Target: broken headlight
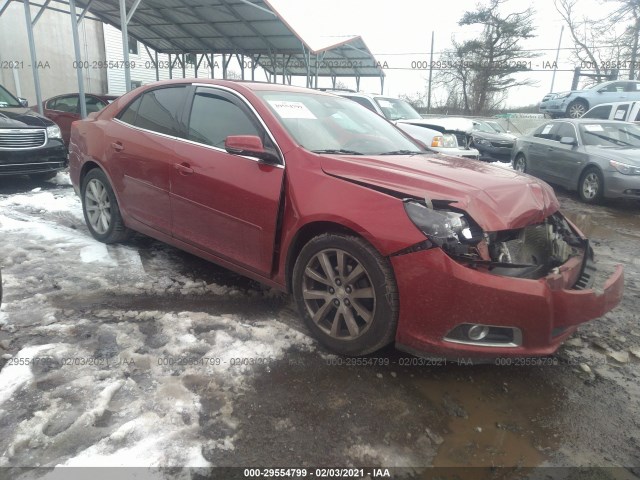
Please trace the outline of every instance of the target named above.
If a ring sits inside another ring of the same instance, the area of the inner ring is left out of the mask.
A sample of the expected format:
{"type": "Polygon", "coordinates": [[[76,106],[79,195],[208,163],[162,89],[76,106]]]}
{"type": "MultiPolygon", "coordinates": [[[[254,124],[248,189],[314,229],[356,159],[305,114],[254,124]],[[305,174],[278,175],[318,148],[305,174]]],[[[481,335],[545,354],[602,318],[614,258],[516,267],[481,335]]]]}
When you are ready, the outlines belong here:
{"type": "Polygon", "coordinates": [[[432,243],[440,247],[452,243],[456,244],[472,238],[471,231],[467,220],[462,213],[446,210],[435,210],[415,200],[406,200],[404,204],[405,211],[411,220],[428,238],[432,243]]]}

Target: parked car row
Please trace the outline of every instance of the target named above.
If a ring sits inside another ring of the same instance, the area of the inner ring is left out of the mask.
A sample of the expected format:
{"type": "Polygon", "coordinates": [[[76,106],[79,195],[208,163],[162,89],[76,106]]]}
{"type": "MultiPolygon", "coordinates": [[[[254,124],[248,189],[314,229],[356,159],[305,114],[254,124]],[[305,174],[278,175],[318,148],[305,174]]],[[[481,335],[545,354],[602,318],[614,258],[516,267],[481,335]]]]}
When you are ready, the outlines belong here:
{"type": "Polygon", "coordinates": [[[80,196],[88,229],[97,240],[107,243],[123,241],[136,230],[281,290],[291,292],[308,329],[325,345],[341,355],[368,354],[394,341],[397,347],[420,356],[483,357],[549,355],[582,323],[602,315],[621,301],[624,271],[619,266],[599,294],[593,290],[593,253],[585,236],[559,212],[559,204],[549,185],[529,175],[469,159],[435,153],[379,115],[345,98],[312,90],[281,85],[219,80],[188,79],[158,82],[127,93],[96,114],[72,124],[69,147],[71,184],[80,196]]]}
{"type": "Polygon", "coordinates": [[[588,118],[555,120],[545,123],[529,134],[517,139],[512,154],[513,167],[517,170],[578,192],[581,199],[588,203],[594,203],[603,198],[625,198],[640,199],[640,128],[634,124],[612,120],[600,120],[588,118]]]}
{"type": "Polygon", "coordinates": [[[470,147],[466,132],[448,128],[440,122],[432,122],[424,118],[407,102],[403,100],[386,96],[341,90],[330,90],[330,93],[347,98],[386,118],[423,145],[430,149],[444,154],[476,159],[480,156],[476,149],[470,147]]]}
{"type": "Polygon", "coordinates": [[[26,102],[19,100],[0,84],[0,175],[30,175],[33,179],[41,180],[53,177],[58,171],[67,168],[67,150],[64,144],[60,128],[51,120],[24,106],[26,102]]]}
{"type": "Polygon", "coordinates": [[[619,80],[615,81],[607,81],[585,89],[554,93],[550,93],[545,96],[539,104],[539,111],[552,118],[566,117],[573,118],[580,118],[590,109],[600,104],[627,101],[640,101],[640,81],[626,80],[619,80]]]}
{"type": "MultiPolygon", "coordinates": [[[[79,94],[69,94],[53,97],[43,102],[43,115],[39,115],[37,106],[29,108],[26,100],[13,95],[0,84],[0,175],[21,175],[26,174],[37,180],[44,180],[54,177],[58,171],[67,169],[67,149],[72,121],[80,120],[79,94]]],[[[98,112],[118,96],[85,94],[87,113],[98,112]]]]}

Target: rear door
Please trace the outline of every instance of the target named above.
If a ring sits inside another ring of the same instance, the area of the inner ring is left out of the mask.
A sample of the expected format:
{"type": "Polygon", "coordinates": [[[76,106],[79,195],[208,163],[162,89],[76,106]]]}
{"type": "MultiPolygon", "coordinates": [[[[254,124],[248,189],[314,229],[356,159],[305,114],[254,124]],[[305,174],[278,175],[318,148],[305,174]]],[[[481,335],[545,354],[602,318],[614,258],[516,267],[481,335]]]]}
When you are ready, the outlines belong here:
{"type": "Polygon", "coordinates": [[[278,215],[284,176],[284,164],[266,164],[255,158],[229,154],[224,148],[224,142],[228,135],[255,135],[261,137],[265,147],[277,151],[272,138],[251,108],[236,95],[222,88],[201,86],[193,89],[185,116],[188,140],[180,150],[180,160],[175,164],[172,173],[171,198],[174,237],[209,252],[267,276],[271,273],[278,215]]]}
{"type": "Polygon", "coordinates": [[[543,179],[549,178],[549,174],[548,157],[556,142],[553,140],[559,124],[551,122],[541,126],[535,131],[528,147],[527,155],[528,167],[528,172],[543,179]]]}
{"type": "Polygon", "coordinates": [[[564,137],[570,137],[579,141],[579,137],[573,124],[566,122],[558,122],[558,128],[554,131],[555,139],[554,144],[549,150],[549,154],[545,163],[546,172],[549,180],[560,185],[567,186],[572,186],[576,184],[573,180],[581,169],[585,159],[585,155],[581,147],[577,145],[569,145],[560,143],[560,139],[564,137]]]}
{"type": "Polygon", "coordinates": [[[105,140],[110,171],[113,176],[112,181],[117,184],[121,197],[122,208],[136,220],[165,234],[171,234],[171,210],[169,192],[175,163],[180,163],[182,143],[179,139],[184,138],[185,130],[180,121],[186,97],[187,85],[181,85],[154,89],[145,92],[124,109],[118,117],[111,122],[105,140]]]}

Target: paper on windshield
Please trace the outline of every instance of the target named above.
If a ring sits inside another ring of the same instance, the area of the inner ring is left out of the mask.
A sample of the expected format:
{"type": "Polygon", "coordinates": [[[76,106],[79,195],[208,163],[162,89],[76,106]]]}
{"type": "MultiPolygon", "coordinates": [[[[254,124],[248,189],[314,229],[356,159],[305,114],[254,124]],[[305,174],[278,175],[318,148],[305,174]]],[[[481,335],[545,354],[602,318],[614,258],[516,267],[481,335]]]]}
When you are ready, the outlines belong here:
{"type": "Polygon", "coordinates": [[[269,103],[280,117],[284,119],[286,118],[291,119],[314,119],[318,118],[301,102],[289,101],[268,101],[269,103]]]}
{"type": "Polygon", "coordinates": [[[543,135],[548,134],[553,126],[553,124],[550,124],[546,126],[545,127],[541,133],[543,135]]]}
{"type": "Polygon", "coordinates": [[[585,130],[591,132],[603,132],[604,130],[601,124],[587,124],[585,125],[584,126],[585,130]]]}
{"type": "Polygon", "coordinates": [[[619,120],[625,119],[624,118],[626,111],[622,109],[618,109],[615,114],[614,119],[619,120]]]}

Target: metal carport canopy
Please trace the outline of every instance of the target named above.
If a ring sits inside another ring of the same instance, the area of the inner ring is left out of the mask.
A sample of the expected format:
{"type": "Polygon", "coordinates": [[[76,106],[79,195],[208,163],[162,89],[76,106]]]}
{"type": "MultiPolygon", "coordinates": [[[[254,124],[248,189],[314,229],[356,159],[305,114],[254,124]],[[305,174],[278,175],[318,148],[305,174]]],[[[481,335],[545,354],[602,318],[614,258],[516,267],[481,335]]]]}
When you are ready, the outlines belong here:
{"type": "MultiPolygon", "coordinates": [[[[222,54],[225,74],[228,61],[223,56],[250,57],[252,65],[252,80],[257,64],[271,75],[281,74],[284,80],[294,75],[307,77],[307,86],[317,86],[319,76],[332,78],[335,87],[336,77],[355,77],[358,87],[360,77],[380,77],[382,90],[385,74],[360,36],[351,37],[328,47],[313,50],[266,0],[52,0],[69,7],[74,44],[76,61],[81,65],[81,55],[78,37],[78,24],[86,13],[122,31],[125,79],[126,87],[130,89],[129,49],[128,44],[129,35],[157,52],[184,55],[188,53],[202,54],[213,63],[213,54],[222,54]]],[[[15,0],[24,3],[38,107],[42,109],[38,73],[35,67],[37,51],[33,37],[33,29],[43,10],[49,7],[50,0],[40,4],[32,0],[15,0]],[[32,5],[40,9],[32,22],[29,9],[32,5]]],[[[80,68],[77,73],[82,118],[87,116],[82,76],[80,68]]],[[[0,0],[0,15],[6,7],[11,0],[0,0]]],[[[240,62],[244,79],[244,62],[240,62]]]]}

